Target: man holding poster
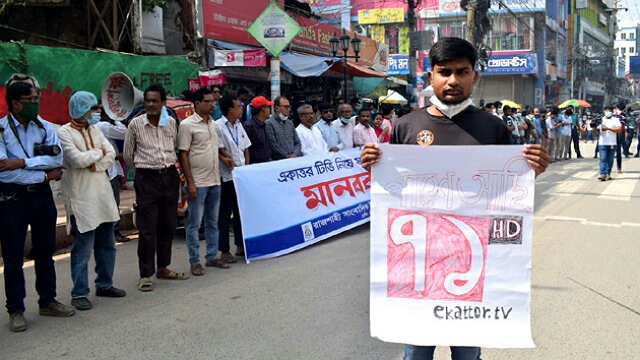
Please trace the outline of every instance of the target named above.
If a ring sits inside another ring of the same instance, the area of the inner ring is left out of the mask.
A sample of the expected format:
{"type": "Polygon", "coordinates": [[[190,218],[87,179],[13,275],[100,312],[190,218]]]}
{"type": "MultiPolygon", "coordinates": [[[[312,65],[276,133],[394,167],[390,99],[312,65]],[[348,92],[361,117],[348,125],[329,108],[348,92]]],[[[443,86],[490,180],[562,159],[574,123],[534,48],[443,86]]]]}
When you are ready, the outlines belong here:
{"type": "MultiPolygon", "coordinates": [[[[431,283],[427,280],[439,277],[423,277],[420,283],[419,271],[433,267],[434,252],[445,250],[428,247],[435,244],[445,247],[461,246],[457,243],[449,243],[455,230],[469,235],[482,226],[488,227],[493,220],[467,217],[458,214],[467,207],[477,206],[486,196],[487,208],[503,210],[505,206],[496,206],[490,195],[480,193],[477,198],[464,197],[472,193],[456,194],[457,198],[451,196],[456,190],[461,192],[460,177],[453,179],[458,174],[446,172],[443,180],[434,180],[429,173],[424,176],[422,187],[410,189],[412,180],[416,184],[422,180],[404,178],[405,183],[387,183],[393,185],[376,191],[372,185],[372,209],[384,207],[385,204],[377,204],[373,195],[377,191],[388,191],[396,197],[401,192],[403,206],[412,210],[402,210],[407,214],[405,216],[414,220],[394,229],[395,221],[400,217],[393,214],[399,210],[389,208],[388,213],[389,224],[388,236],[392,238],[396,234],[417,240],[421,227],[424,231],[429,221],[429,227],[421,239],[429,238],[431,242],[420,251],[418,242],[412,243],[411,252],[415,252],[415,271],[411,273],[414,264],[406,263],[397,263],[397,259],[405,260],[392,254],[393,246],[387,245],[388,249],[379,249],[380,245],[396,243],[395,239],[381,241],[377,236],[383,237],[387,230],[378,231],[377,223],[372,216],[372,302],[371,309],[372,335],[386,341],[411,343],[405,346],[405,360],[431,360],[436,347],[423,345],[465,345],[463,346],[451,346],[452,360],[480,360],[480,350],[477,346],[488,342],[478,340],[447,337],[438,336],[435,330],[428,336],[414,333],[426,330],[424,324],[409,318],[414,315],[418,318],[428,315],[430,323],[436,324],[442,332],[456,334],[461,319],[467,319],[475,317],[477,310],[483,310],[483,307],[459,306],[452,300],[460,300],[450,293],[457,289],[466,296],[467,303],[477,300],[477,289],[464,289],[473,283],[470,279],[462,277],[473,272],[484,275],[486,258],[485,246],[493,240],[488,238],[486,233],[474,243],[468,239],[469,246],[460,248],[460,252],[467,252],[471,246],[471,263],[466,273],[445,272],[441,268],[440,275],[447,275],[438,283],[431,283]],[[414,299],[425,300],[439,299],[448,301],[441,301],[434,307],[432,314],[414,314],[402,308],[409,308],[415,304],[414,299]],[[403,294],[401,287],[394,288],[393,279],[393,268],[409,273],[416,280],[411,280],[410,289],[403,294]],[[387,268],[383,270],[387,282],[386,289],[380,290],[380,284],[376,282],[379,272],[374,270],[375,258],[379,253],[384,253],[389,259],[382,259],[387,268]],[[374,316],[387,316],[380,308],[391,309],[392,303],[400,304],[400,312],[405,316],[389,316],[386,324],[374,316]],[[480,257],[481,269],[475,269],[477,262],[475,243],[482,243],[482,248],[485,258],[480,257]],[[428,213],[414,210],[422,208],[453,212],[456,214],[440,214],[433,212],[428,213]],[[393,334],[381,329],[385,325],[395,328],[402,335],[393,334]],[[373,297],[384,291],[382,305],[373,297]],[[414,198],[405,200],[405,192],[419,198],[414,202],[414,198]],[[428,194],[425,190],[429,185],[435,188],[433,194],[428,194]],[[466,225],[462,220],[467,218],[472,225],[466,225]],[[442,229],[450,229],[449,237],[442,229]],[[449,282],[454,274],[459,277],[449,282]],[[436,321],[447,319],[446,323],[436,321]],[[424,257],[417,256],[427,253],[424,257]]],[[[478,55],[473,45],[463,39],[455,38],[442,38],[431,49],[429,55],[433,67],[428,76],[435,94],[430,100],[433,105],[422,111],[416,111],[398,120],[393,126],[390,144],[447,145],[509,145],[508,131],[501,120],[474,107],[470,96],[479,76],[475,68],[478,55]]],[[[529,167],[535,170],[535,176],[544,172],[549,162],[549,157],[546,149],[539,145],[529,145],[522,148],[521,157],[507,157],[501,165],[505,166],[515,189],[519,189],[516,173],[521,177],[526,177],[526,171],[529,167]],[[511,167],[513,163],[519,163],[518,172],[513,172],[511,167]]],[[[361,153],[361,164],[367,170],[380,161],[382,153],[378,144],[368,143],[361,153]]],[[[432,153],[445,157],[451,152],[453,158],[438,163],[424,162],[430,165],[420,165],[424,168],[432,167],[428,172],[438,173],[437,169],[455,165],[454,155],[459,157],[459,153],[447,148],[434,148],[432,153]],[[450,161],[453,165],[440,165],[450,161]]],[[[526,209],[532,213],[533,194],[521,189],[522,198],[526,198],[532,204],[526,209]]],[[[496,310],[495,314],[485,312],[485,319],[492,315],[494,320],[505,315],[496,310]]],[[[488,151],[477,151],[483,153],[488,163],[492,161],[492,153],[488,151]]],[[[481,173],[469,173],[474,180],[482,182],[481,173]]],[[[510,229],[515,218],[502,218],[510,229]]],[[[506,156],[494,148],[486,148],[501,156],[500,161],[506,156]]],[[[380,176],[390,178],[394,175],[392,171],[380,176]]],[[[512,156],[513,151],[505,151],[506,155],[512,156]]],[[[471,161],[467,164],[470,169],[474,166],[471,161]]],[[[483,184],[493,190],[492,184],[483,184]]],[[[517,199],[509,204],[518,204],[517,199]]],[[[415,159],[406,166],[416,163],[415,159]]],[[[479,339],[483,334],[476,332],[479,339]]],[[[397,164],[399,169],[405,164],[397,164]]],[[[490,175],[487,179],[493,179],[490,175]]]]}

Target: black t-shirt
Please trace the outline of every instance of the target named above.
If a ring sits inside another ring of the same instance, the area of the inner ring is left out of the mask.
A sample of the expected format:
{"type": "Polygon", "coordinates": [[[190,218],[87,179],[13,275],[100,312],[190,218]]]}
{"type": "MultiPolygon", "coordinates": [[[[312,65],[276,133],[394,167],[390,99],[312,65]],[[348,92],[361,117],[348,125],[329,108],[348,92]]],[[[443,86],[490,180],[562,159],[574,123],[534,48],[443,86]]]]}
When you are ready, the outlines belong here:
{"type": "Polygon", "coordinates": [[[500,118],[471,106],[466,110],[458,114],[451,119],[444,116],[435,116],[428,113],[426,109],[415,111],[397,120],[393,127],[390,144],[417,144],[426,146],[431,145],[489,145],[510,144],[507,128],[500,118]]]}

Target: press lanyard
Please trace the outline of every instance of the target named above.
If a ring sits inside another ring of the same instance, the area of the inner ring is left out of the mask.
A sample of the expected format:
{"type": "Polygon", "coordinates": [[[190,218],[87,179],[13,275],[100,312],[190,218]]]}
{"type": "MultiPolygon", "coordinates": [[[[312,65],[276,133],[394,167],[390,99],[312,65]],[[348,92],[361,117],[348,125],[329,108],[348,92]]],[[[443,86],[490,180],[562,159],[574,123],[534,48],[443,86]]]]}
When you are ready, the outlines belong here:
{"type": "Polygon", "coordinates": [[[236,126],[234,126],[235,130],[235,137],[231,130],[231,127],[229,126],[229,122],[225,123],[225,124],[229,133],[233,140],[237,147],[238,145],[239,147],[238,129],[236,126]]]}
{"type": "MultiPolygon", "coordinates": [[[[10,127],[18,143],[22,149],[27,158],[31,158],[22,143],[19,137],[17,130],[17,128],[14,121],[15,121],[13,115],[9,114],[10,118],[8,119],[10,127]]],[[[25,130],[25,136],[26,134],[26,128],[25,130]]]]}

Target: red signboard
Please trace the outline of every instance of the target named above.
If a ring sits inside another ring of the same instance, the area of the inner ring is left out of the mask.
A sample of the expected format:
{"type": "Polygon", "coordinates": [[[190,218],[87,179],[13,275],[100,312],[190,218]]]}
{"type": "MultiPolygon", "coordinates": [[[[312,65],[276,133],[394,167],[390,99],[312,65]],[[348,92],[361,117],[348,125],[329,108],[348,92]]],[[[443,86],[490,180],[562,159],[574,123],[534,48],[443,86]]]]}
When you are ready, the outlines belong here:
{"type": "MultiPolygon", "coordinates": [[[[267,6],[271,2],[267,0],[253,0],[250,7],[244,2],[236,0],[202,0],[204,37],[241,44],[260,46],[257,42],[246,30],[267,6]]],[[[324,56],[332,56],[329,41],[334,35],[340,37],[341,33],[340,29],[300,16],[293,17],[303,29],[292,41],[292,49],[306,53],[324,56]]],[[[359,64],[366,66],[370,66],[374,64],[378,47],[374,40],[364,37],[359,37],[362,41],[359,64]]],[[[347,31],[348,36],[354,37],[354,33],[347,31]]],[[[283,0],[277,1],[283,8],[283,0]]],[[[353,55],[351,49],[349,54],[353,55]]],[[[386,59],[386,54],[382,57],[386,59]]]]}

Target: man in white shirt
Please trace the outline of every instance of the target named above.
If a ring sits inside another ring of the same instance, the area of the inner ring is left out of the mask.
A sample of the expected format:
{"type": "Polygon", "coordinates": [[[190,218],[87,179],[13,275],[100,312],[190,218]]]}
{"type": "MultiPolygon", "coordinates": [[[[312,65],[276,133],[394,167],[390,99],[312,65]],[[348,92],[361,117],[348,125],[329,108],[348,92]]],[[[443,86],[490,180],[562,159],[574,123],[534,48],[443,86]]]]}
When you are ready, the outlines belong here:
{"type": "Polygon", "coordinates": [[[308,104],[304,104],[298,107],[297,112],[300,119],[300,123],[296,129],[301,142],[301,148],[303,156],[326,153],[328,152],[328,148],[327,144],[318,128],[313,126],[314,114],[312,106],[308,104]]]}
{"type": "Polygon", "coordinates": [[[377,137],[374,129],[370,126],[370,122],[371,114],[369,110],[364,108],[359,111],[357,118],[358,124],[354,127],[353,136],[354,145],[358,147],[362,146],[367,143],[378,143],[378,137],[377,137]]]}
{"type": "MultiPolygon", "coordinates": [[[[119,121],[112,121],[102,110],[102,114],[98,113],[100,116],[100,121],[93,126],[97,127],[108,140],[112,147],[117,151],[117,146],[114,140],[124,140],[126,135],[127,130],[126,126],[119,121]]],[[[117,207],[119,208],[120,204],[120,198],[121,178],[125,175],[121,165],[117,160],[117,155],[116,160],[107,170],[117,207]]],[[[127,242],[131,240],[119,232],[119,227],[120,221],[118,220],[114,225],[115,242],[127,242]]]]}
{"type": "Polygon", "coordinates": [[[611,180],[610,174],[617,145],[617,133],[622,132],[622,126],[620,120],[616,117],[613,116],[611,107],[606,107],[604,110],[604,117],[602,118],[602,122],[598,127],[599,137],[598,144],[600,167],[600,176],[597,178],[602,181],[611,180]]]}
{"type": "Polygon", "coordinates": [[[339,134],[345,149],[354,148],[353,139],[353,131],[354,125],[351,119],[353,112],[351,105],[346,104],[342,104],[338,106],[338,118],[332,122],[332,126],[335,127],[339,134]]]}
{"type": "Polygon", "coordinates": [[[240,121],[242,114],[242,106],[239,100],[235,95],[227,94],[220,101],[220,106],[223,116],[216,121],[216,128],[218,133],[220,153],[226,152],[232,161],[225,162],[221,161],[219,166],[222,183],[218,222],[219,234],[219,249],[221,253],[220,259],[227,263],[234,263],[238,261],[230,252],[229,226],[233,220],[234,243],[236,247],[235,256],[245,256],[240,214],[232,174],[234,167],[249,165],[250,161],[249,149],[251,142],[240,121]]]}

